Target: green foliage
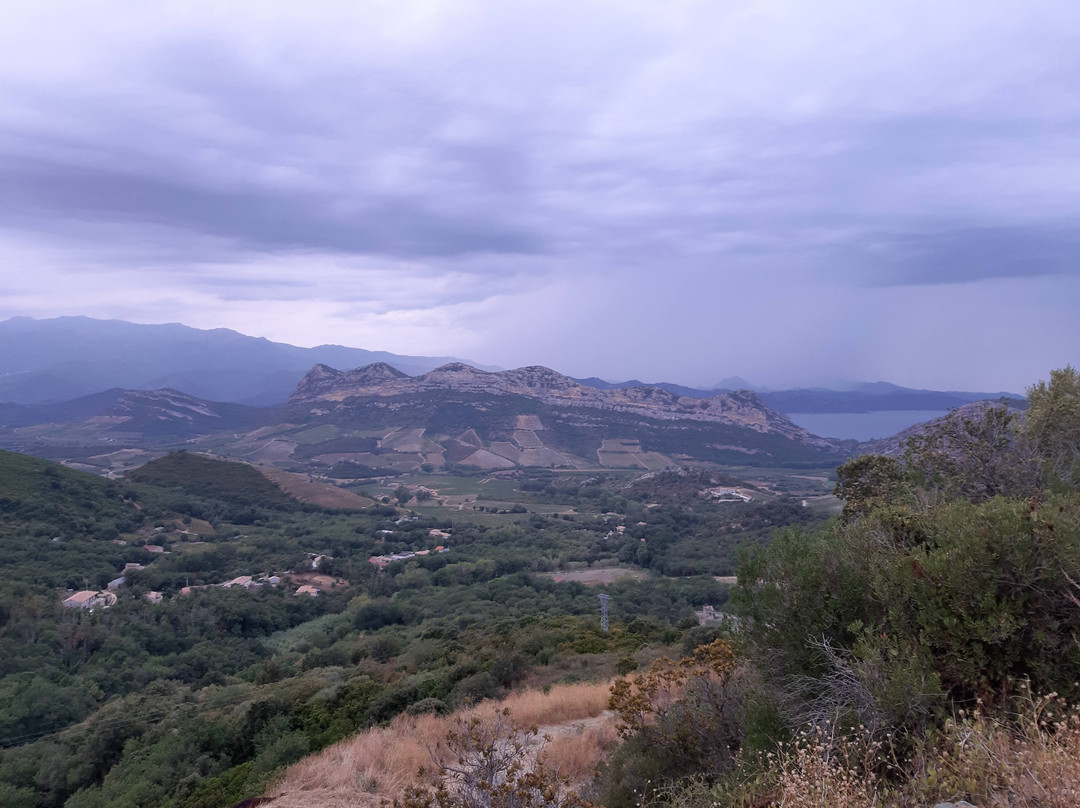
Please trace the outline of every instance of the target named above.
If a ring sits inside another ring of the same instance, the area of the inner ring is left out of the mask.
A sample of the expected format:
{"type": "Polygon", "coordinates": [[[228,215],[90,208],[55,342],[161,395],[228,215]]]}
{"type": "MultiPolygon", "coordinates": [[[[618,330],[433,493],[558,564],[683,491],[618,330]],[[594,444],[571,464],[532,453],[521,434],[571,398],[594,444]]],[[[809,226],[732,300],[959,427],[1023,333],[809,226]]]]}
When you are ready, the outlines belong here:
{"type": "Polygon", "coordinates": [[[1080,630],[1080,612],[1076,605],[1080,579],[1080,496],[1053,497],[1039,505],[996,498],[985,503],[949,502],[925,513],[873,512],[853,524],[833,524],[813,534],[785,533],[767,550],[746,555],[734,604],[755,629],[748,635],[761,654],[771,678],[805,714],[840,720],[846,715],[868,726],[915,731],[924,728],[944,696],[952,703],[992,703],[1006,696],[1015,682],[1028,677],[1038,689],[1072,693],[1080,676],[1080,650],[1071,637],[1080,630]]]}
{"type": "Polygon", "coordinates": [[[898,503],[905,495],[903,471],[899,463],[893,458],[877,455],[861,455],[846,462],[836,469],[837,481],[833,494],[844,501],[843,514],[847,520],[867,513],[874,509],[898,503]]]}
{"type": "MultiPolygon", "coordinates": [[[[116,482],[66,468],[56,463],[0,450],[0,538],[8,536],[34,541],[40,551],[45,542],[57,536],[62,540],[83,539],[115,539],[122,532],[133,530],[142,520],[131,492],[116,482]]],[[[9,556],[0,558],[0,564],[6,570],[22,560],[9,556]]],[[[3,548],[10,552],[15,543],[4,541],[3,548]]]]}
{"type": "Polygon", "coordinates": [[[1027,389],[1029,406],[1023,424],[1023,432],[1033,443],[1036,449],[1045,462],[1049,477],[1066,485],[1080,486],[1080,373],[1070,365],[1064,368],[1052,371],[1049,383],[1041,381],[1027,389]]]}
{"type": "Polygon", "coordinates": [[[153,486],[173,492],[177,498],[174,503],[182,513],[191,509],[187,504],[191,500],[208,502],[211,516],[218,516],[237,524],[251,524],[261,511],[280,511],[299,510],[300,503],[287,495],[282,490],[253,467],[247,464],[211,458],[182,451],[175,451],[127,473],[127,479],[136,483],[153,486]]]}
{"type": "Polygon", "coordinates": [[[1050,384],[1033,387],[1033,409],[1023,422],[1004,406],[951,417],[910,443],[902,464],[880,457],[860,457],[839,468],[837,492],[845,501],[844,518],[813,531],[783,530],[767,548],[749,547],[743,553],[732,603],[742,620],[740,632],[763,681],[752,713],[769,720],[761,724],[764,737],[779,740],[788,732],[808,726],[866,736],[894,761],[912,753],[959,708],[1006,710],[1020,686],[1080,699],[1080,509],[1068,447],[1077,413],[1076,373],[1069,368],[1053,373],[1050,384]],[[1046,479],[1056,491],[1042,490],[1046,479]]]}
{"type": "Polygon", "coordinates": [[[955,411],[938,424],[909,439],[903,462],[913,483],[919,488],[950,498],[964,498],[973,501],[982,501],[997,496],[1031,496],[1042,488],[1041,462],[1034,445],[1019,429],[1019,417],[1003,403],[996,407],[987,407],[970,414],[955,411]]]}
{"type": "Polygon", "coordinates": [[[734,769],[744,733],[740,707],[741,695],[736,658],[732,646],[725,640],[719,639],[699,647],[689,656],[677,662],[665,657],[654,662],[646,672],[633,679],[619,678],[612,687],[610,705],[617,717],[617,729],[626,742],[602,770],[599,786],[603,804],[615,808],[628,807],[651,801],[657,793],[683,777],[704,773],[714,779],[734,769]]]}
{"type": "MultiPolygon", "coordinates": [[[[552,665],[544,679],[608,676],[613,666],[648,643],[676,643],[702,605],[723,605],[729,591],[712,576],[732,569],[732,546],[743,537],[762,538],[780,521],[809,515],[788,500],[739,505],[681,501],[674,493],[656,508],[645,493],[625,490],[625,475],[600,476],[534,492],[536,499],[572,497],[583,505],[576,514],[513,513],[508,501],[493,522],[435,515],[398,523],[400,511],[387,505],[356,512],[331,512],[295,503],[248,467],[178,452],[150,464],[125,481],[108,481],[19,456],[11,458],[15,476],[32,475],[33,485],[15,482],[2,493],[20,504],[0,521],[0,730],[6,733],[0,759],[3,804],[30,801],[38,808],[100,805],[219,806],[258,794],[275,771],[297,757],[404,712],[440,712],[506,692],[541,666],[552,665]],[[620,558],[642,558],[657,571],[704,573],[684,578],[623,579],[600,589],[553,581],[536,573],[616,564],[620,558]],[[114,607],[88,614],[59,606],[64,589],[100,586],[119,576],[128,561],[146,566],[130,573],[114,607]],[[340,579],[317,598],[294,597],[286,571],[308,572],[314,555],[325,556],[318,571],[340,579]],[[371,555],[432,548],[447,543],[452,552],[414,557],[378,572],[367,560],[371,555]],[[212,586],[240,575],[283,577],[282,587],[224,589],[212,586]],[[598,631],[596,592],[611,593],[612,630],[598,631]],[[152,541],[170,552],[154,556],[136,545],[152,541]],[[150,589],[166,593],[162,603],[149,603],[143,596],[150,589]],[[201,518],[213,527],[187,532],[201,518]],[[450,539],[432,537],[433,529],[450,532],[450,539]]],[[[508,495],[519,496],[513,480],[504,481],[508,495]]]]}

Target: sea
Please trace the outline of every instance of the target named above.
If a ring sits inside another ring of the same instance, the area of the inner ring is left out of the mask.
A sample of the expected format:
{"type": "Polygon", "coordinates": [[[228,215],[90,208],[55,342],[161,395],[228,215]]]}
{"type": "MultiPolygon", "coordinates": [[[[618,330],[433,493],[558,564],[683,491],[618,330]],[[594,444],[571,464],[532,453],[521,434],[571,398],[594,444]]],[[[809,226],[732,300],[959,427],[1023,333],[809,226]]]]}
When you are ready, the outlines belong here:
{"type": "Polygon", "coordinates": [[[791,421],[818,436],[823,437],[864,441],[889,437],[911,426],[946,415],[949,410],[904,410],[900,411],[880,411],[861,413],[787,413],[791,421]]]}

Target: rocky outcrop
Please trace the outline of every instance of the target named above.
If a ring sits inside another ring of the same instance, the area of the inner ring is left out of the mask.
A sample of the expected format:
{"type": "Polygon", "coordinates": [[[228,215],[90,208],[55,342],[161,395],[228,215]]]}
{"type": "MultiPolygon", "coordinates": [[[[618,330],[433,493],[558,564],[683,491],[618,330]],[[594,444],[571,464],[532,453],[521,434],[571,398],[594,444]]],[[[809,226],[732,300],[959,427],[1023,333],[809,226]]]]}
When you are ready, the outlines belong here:
{"type": "Polygon", "coordinates": [[[287,403],[288,409],[324,413],[351,401],[436,393],[456,393],[495,396],[525,396],[550,407],[589,409],[633,414],[656,421],[687,421],[721,424],[750,429],[763,434],[776,434],[797,442],[827,450],[834,448],[830,441],[812,435],[782,414],[767,407],[753,391],[745,390],[703,398],[682,396],[651,386],[610,389],[599,389],[583,385],[549,368],[534,366],[499,372],[486,372],[462,363],[451,363],[419,376],[409,377],[384,364],[380,363],[342,372],[320,364],[307,374],[287,403]]]}

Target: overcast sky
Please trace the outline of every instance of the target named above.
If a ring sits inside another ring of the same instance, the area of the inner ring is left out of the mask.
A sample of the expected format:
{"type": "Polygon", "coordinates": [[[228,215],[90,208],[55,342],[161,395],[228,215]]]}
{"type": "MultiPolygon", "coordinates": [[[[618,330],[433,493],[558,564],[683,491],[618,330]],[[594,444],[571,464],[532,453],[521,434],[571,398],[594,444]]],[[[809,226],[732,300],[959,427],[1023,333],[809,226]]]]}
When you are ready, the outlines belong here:
{"type": "Polygon", "coordinates": [[[942,389],[1017,390],[1080,357],[1080,6],[1075,0],[686,2],[461,0],[431,1],[87,2],[4,2],[0,35],[0,317],[73,315],[227,328],[300,345],[331,343],[414,354],[452,354],[506,367],[541,363],[572,375],[709,385],[733,373],[772,387],[855,378],[942,389]]]}

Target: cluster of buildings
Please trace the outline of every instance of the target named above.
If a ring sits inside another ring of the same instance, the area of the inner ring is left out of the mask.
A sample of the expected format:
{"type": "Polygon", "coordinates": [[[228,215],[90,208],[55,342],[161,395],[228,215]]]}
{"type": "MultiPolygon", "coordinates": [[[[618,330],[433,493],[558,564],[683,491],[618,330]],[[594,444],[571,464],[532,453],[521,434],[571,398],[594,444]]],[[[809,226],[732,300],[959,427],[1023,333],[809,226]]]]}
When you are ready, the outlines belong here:
{"type": "Polygon", "coordinates": [[[443,545],[439,545],[432,550],[405,551],[388,555],[371,556],[368,561],[378,569],[383,569],[389,564],[394,561],[404,560],[416,557],[428,555],[432,553],[442,553],[449,552],[449,548],[443,545]]]}
{"type": "Polygon", "coordinates": [[[115,604],[118,598],[113,592],[104,591],[82,590],[74,593],[62,601],[62,605],[67,608],[86,610],[91,612],[95,609],[100,608],[104,609],[115,604]]]}
{"type": "MultiPolygon", "coordinates": [[[[369,558],[369,562],[377,568],[381,570],[394,561],[404,560],[433,553],[444,553],[450,551],[446,545],[440,544],[433,549],[416,550],[405,551],[388,555],[377,555],[369,558]]],[[[427,532],[431,540],[447,540],[452,536],[449,532],[433,528],[427,532]]],[[[379,530],[376,535],[385,536],[393,535],[394,531],[390,530],[379,530]]],[[[414,521],[416,517],[398,519],[394,524],[399,524],[405,521],[414,521]]]]}
{"type": "Polygon", "coordinates": [[[745,491],[737,488],[726,488],[710,488],[699,492],[699,496],[705,497],[721,501],[738,501],[749,502],[753,500],[753,497],[745,491]]]}
{"type": "MultiPolygon", "coordinates": [[[[70,593],[62,602],[63,607],[90,611],[107,608],[115,604],[119,600],[115,592],[126,585],[126,573],[144,569],[144,565],[133,563],[126,563],[123,575],[109,582],[105,590],[84,590],[70,593]]],[[[186,586],[181,589],[181,594],[189,594],[195,590],[215,587],[252,589],[264,586],[279,586],[283,579],[275,575],[254,577],[245,575],[217,584],[186,586]]],[[[321,593],[321,588],[308,584],[303,584],[297,588],[294,594],[316,597],[321,593]]],[[[144,598],[153,603],[160,603],[164,598],[163,592],[149,591],[144,594],[144,598]]]]}
{"type": "MultiPolygon", "coordinates": [[[[274,575],[264,575],[256,577],[244,575],[219,584],[212,584],[197,586],[186,586],[181,589],[181,594],[188,594],[197,589],[217,587],[226,589],[238,587],[249,590],[266,586],[279,586],[282,581],[281,577],[274,575]]],[[[321,591],[318,587],[306,584],[300,586],[294,594],[301,595],[318,596],[321,591]]]]}

